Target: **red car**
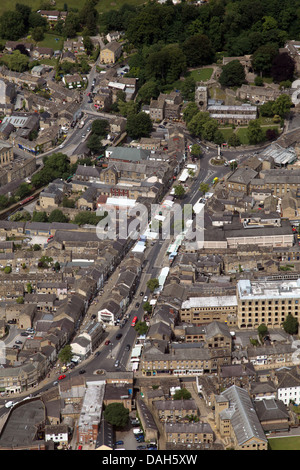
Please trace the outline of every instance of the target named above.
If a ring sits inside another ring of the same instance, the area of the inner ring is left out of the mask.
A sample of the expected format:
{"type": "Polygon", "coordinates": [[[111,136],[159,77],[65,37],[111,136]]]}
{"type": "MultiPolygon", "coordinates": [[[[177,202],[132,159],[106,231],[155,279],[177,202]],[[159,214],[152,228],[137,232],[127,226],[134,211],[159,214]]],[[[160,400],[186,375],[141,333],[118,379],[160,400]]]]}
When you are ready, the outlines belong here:
{"type": "Polygon", "coordinates": [[[109,345],[110,344],[110,340],[106,340],[108,341],[105,341],[105,345],[109,345]]]}
{"type": "Polygon", "coordinates": [[[60,375],[58,378],[58,380],[62,380],[62,379],[66,378],[66,375],[60,375]]]}

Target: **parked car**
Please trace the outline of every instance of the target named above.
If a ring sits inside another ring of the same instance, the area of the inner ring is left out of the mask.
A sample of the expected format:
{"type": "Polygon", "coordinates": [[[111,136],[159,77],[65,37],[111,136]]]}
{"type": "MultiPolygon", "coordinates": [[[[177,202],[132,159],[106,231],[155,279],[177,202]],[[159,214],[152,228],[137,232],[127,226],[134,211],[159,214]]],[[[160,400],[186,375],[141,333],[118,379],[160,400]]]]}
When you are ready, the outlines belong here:
{"type": "Polygon", "coordinates": [[[119,332],[116,336],[117,341],[118,340],[122,338],[120,337],[124,336],[120,333],[119,332]]]}
{"type": "Polygon", "coordinates": [[[58,378],[58,380],[62,380],[67,377],[66,376],[66,375],[60,375],[58,378]]]}
{"type": "Polygon", "coordinates": [[[115,442],[115,445],[124,445],[124,442],[122,440],[118,440],[120,441],[115,442]]]}
{"type": "Polygon", "coordinates": [[[109,345],[110,344],[110,340],[106,340],[108,341],[105,341],[105,345],[109,345]]]}
{"type": "Polygon", "coordinates": [[[128,343],[125,348],[125,351],[129,351],[130,350],[130,346],[128,343]]]}
{"type": "Polygon", "coordinates": [[[146,302],[148,301],[148,296],[144,296],[143,301],[146,302]]]}
{"type": "Polygon", "coordinates": [[[120,361],[118,360],[115,361],[115,366],[116,368],[119,367],[120,361]]]}
{"type": "Polygon", "coordinates": [[[83,374],[87,371],[85,369],[81,369],[79,372],[79,374],[83,374]]]}

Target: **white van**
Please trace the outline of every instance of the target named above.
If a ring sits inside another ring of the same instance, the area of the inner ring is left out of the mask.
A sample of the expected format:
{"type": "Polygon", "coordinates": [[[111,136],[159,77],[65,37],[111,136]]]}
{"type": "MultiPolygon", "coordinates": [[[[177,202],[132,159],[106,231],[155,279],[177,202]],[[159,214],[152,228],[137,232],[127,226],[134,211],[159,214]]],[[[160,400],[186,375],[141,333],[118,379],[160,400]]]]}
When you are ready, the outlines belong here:
{"type": "Polygon", "coordinates": [[[143,433],[142,429],[140,428],[134,428],[133,431],[134,434],[139,434],[143,433]]]}

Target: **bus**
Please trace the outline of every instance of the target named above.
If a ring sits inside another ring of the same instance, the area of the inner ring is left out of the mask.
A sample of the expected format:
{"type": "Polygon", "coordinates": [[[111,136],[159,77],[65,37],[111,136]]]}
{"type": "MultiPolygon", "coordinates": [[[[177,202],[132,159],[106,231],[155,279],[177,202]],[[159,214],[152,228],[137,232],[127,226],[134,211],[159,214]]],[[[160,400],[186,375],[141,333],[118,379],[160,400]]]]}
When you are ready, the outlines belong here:
{"type": "Polygon", "coordinates": [[[135,316],[132,321],[131,326],[134,327],[135,326],[138,319],[137,316],[135,316]]]}

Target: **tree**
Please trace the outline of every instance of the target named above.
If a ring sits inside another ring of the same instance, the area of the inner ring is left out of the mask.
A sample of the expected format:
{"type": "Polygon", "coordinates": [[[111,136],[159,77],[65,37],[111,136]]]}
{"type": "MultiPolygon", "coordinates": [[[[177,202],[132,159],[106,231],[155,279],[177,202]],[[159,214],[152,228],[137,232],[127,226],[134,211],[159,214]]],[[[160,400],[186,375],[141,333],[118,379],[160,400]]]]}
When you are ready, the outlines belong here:
{"type": "Polygon", "coordinates": [[[278,83],[289,80],[293,80],[295,69],[295,62],[293,58],[286,52],[280,53],[274,57],[271,68],[271,75],[274,81],[274,82],[278,83]]]}
{"type": "Polygon", "coordinates": [[[187,77],[186,77],[182,84],[181,83],[180,89],[182,96],[183,99],[189,101],[193,101],[195,96],[195,87],[196,83],[194,78],[191,76],[187,77]]]}
{"type": "Polygon", "coordinates": [[[267,45],[260,46],[253,54],[251,58],[251,62],[254,70],[262,75],[269,76],[273,61],[278,52],[278,46],[271,44],[265,44],[267,45]]]}
{"type": "Polygon", "coordinates": [[[111,404],[107,405],[104,411],[104,417],[106,421],[112,425],[117,427],[118,428],[123,428],[127,425],[129,417],[129,409],[125,408],[123,404],[121,403],[109,403],[111,404]]]}
{"type": "Polygon", "coordinates": [[[177,198],[183,198],[185,194],[185,190],[183,186],[180,184],[175,186],[174,187],[174,193],[177,198]]]}
{"type": "Polygon", "coordinates": [[[273,115],[278,115],[282,118],[287,114],[290,109],[292,105],[291,97],[285,94],[281,94],[274,102],[272,107],[273,115]]]}
{"type": "Polygon", "coordinates": [[[48,217],[45,211],[40,212],[34,211],[32,217],[32,222],[48,222],[48,217]]]}
{"type": "MultiPolygon", "coordinates": [[[[213,141],[215,137],[216,132],[218,129],[218,122],[214,119],[210,118],[204,123],[202,133],[202,138],[208,141],[213,141]]],[[[222,136],[222,141],[224,140],[222,136]]]]}
{"type": "Polygon", "coordinates": [[[147,326],[146,322],[138,321],[135,326],[134,328],[138,333],[140,335],[144,335],[146,334],[148,330],[148,326],[147,326]]]}
{"type": "Polygon", "coordinates": [[[223,66],[219,79],[221,86],[228,87],[241,86],[245,81],[245,73],[244,68],[241,63],[237,60],[232,60],[227,64],[223,66]]]}
{"type": "Polygon", "coordinates": [[[143,306],[144,311],[150,314],[151,314],[152,310],[152,306],[151,305],[148,301],[144,303],[143,306]]]}
{"type": "Polygon", "coordinates": [[[18,72],[23,72],[27,70],[29,65],[29,58],[28,56],[21,53],[20,50],[16,49],[10,54],[4,54],[1,58],[1,62],[5,64],[10,70],[18,72]]]}
{"type": "Polygon", "coordinates": [[[204,197],[205,195],[209,190],[209,184],[202,182],[199,187],[199,190],[203,193],[204,197]]]}
{"type": "Polygon", "coordinates": [[[211,44],[211,42],[207,35],[203,34],[197,34],[190,37],[183,43],[182,48],[186,58],[187,64],[189,67],[193,67],[205,65],[210,64],[214,61],[214,50],[211,44]]]}
{"type": "Polygon", "coordinates": [[[29,282],[28,284],[27,282],[26,289],[29,294],[33,292],[33,289],[31,283],[29,282]]]}
{"type": "Polygon", "coordinates": [[[178,44],[168,44],[160,49],[159,51],[155,51],[149,54],[145,68],[145,73],[147,80],[156,80],[160,85],[172,84],[175,80],[179,79],[180,75],[186,71],[186,59],[184,54],[178,44]]]}
{"type": "Polygon", "coordinates": [[[233,147],[236,147],[241,145],[241,142],[238,135],[236,133],[232,133],[229,137],[228,140],[228,144],[233,147]]]}
{"type": "Polygon", "coordinates": [[[190,152],[192,157],[195,158],[200,158],[202,155],[202,150],[200,145],[198,144],[194,144],[194,146],[193,144],[190,152]]]}
{"type": "Polygon", "coordinates": [[[36,42],[42,41],[44,38],[44,28],[39,26],[38,26],[33,29],[32,29],[31,33],[32,39],[36,42]]]}
{"type": "Polygon", "coordinates": [[[158,83],[154,80],[152,79],[142,85],[138,92],[137,99],[138,103],[149,104],[151,100],[152,99],[156,99],[159,95],[159,88],[158,83]]]}
{"type": "Polygon", "coordinates": [[[138,139],[142,137],[148,137],[152,130],[153,125],[151,119],[149,115],[143,112],[142,112],[128,116],[127,121],[126,130],[129,136],[134,139],[138,139]]]}
{"type": "Polygon", "coordinates": [[[61,350],[58,356],[58,357],[62,364],[68,364],[71,360],[73,355],[72,351],[72,347],[69,345],[65,345],[61,350]]]}
{"type": "Polygon", "coordinates": [[[28,183],[22,182],[24,183],[21,183],[17,190],[15,194],[16,198],[21,200],[23,199],[30,194],[31,194],[32,188],[28,183]]]}
{"type": "Polygon", "coordinates": [[[107,133],[109,129],[109,123],[107,120],[101,119],[95,119],[92,124],[92,134],[95,134],[102,137],[106,136],[107,133]]]}
{"type": "Polygon", "coordinates": [[[201,138],[202,136],[203,131],[205,123],[211,119],[208,112],[204,112],[198,111],[190,120],[187,124],[187,128],[190,133],[194,136],[201,138]]]}
{"type": "Polygon", "coordinates": [[[187,125],[190,122],[191,120],[199,111],[199,109],[196,103],[192,102],[190,102],[184,109],[183,114],[183,118],[187,125]]]}
{"type": "Polygon", "coordinates": [[[83,45],[87,54],[87,55],[91,55],[93,51],[94,47],[93,42],[92,42],[90,37],[88,36],[84,36],[83,39],[83,45]]]}
{"type": "Polygon", "coordinates": [[[191,398],[191,394],[186,388],[182,388],[179,390],[177,390],[173,396],[173,399],[176,400],[189,400],[191,398]]]}
{"type": "Polygon", "coordinates": [[[0,18],[0,38],[8,40],[17,40],[21,38],[26,34],[26,30],[23,19],[23,14],[19,11],[5,11],[0,18]]]}
{"type": "Polygon", "coordinates": [[[48,219],[49,223],[55,222],[62,223],[68,223],[69,219],[68,218],[62,211],[58,209],[54,209],[50,214],[48,219]]]}
{"type": "Polygon", "coordinates": [[[291,335],[295,335],[298,334],[298,330],[299,324],[297,319],[291,314],[289,314],[286,318],[282,325],[284,329],[287,333],[291,335]]]}
{"type": "Polygon", "coordinates": [[[87,211],[83,211],[85,212],[79,212],[75,217],[73,221],[74,224],[81,225],[86,225],[84,224],[92,225],[96,225],[105,217],[107,217],[107,212],[105,211],[103,216],[97,216],[95,212],[87,211]]]}
{"type": "Polygon", "coordinates": [[[258,120],[256,119],[257,120],[250,121],[247,131],[247,136],[250,144],[253,145],[257,144],[263,141],[264,136],[263,131],[260,125],[258,120]]]}
{"type": "Polygon", "coordinates": [[[150,279],[147,283],[147,287],[149,288],[150,292],[155,292],[153,291],[159,287],[159,280],[157,278],[154,278],[150,279]]]}
{"type": "Polygon", "coordinates": [[[97,134],[93,134],[93,132],[88,139],[87,143],[87,147],[91,150],[92,153],[99,153],[103,148],[102,141],[101,143],[101,139],[97,134]]]}
{"type": "Polygon", "coordinates": [[[268,330],[267,326],[263,323],[257,328],[259,336],[263,338],[266,334],[267,334],[268,330]]]}
{"type": "Polygon", "coordinates": [[[5,274],[7,274],[11,273],[12,269],[11,266],[5,266],[3,270],[5,274]]]}

